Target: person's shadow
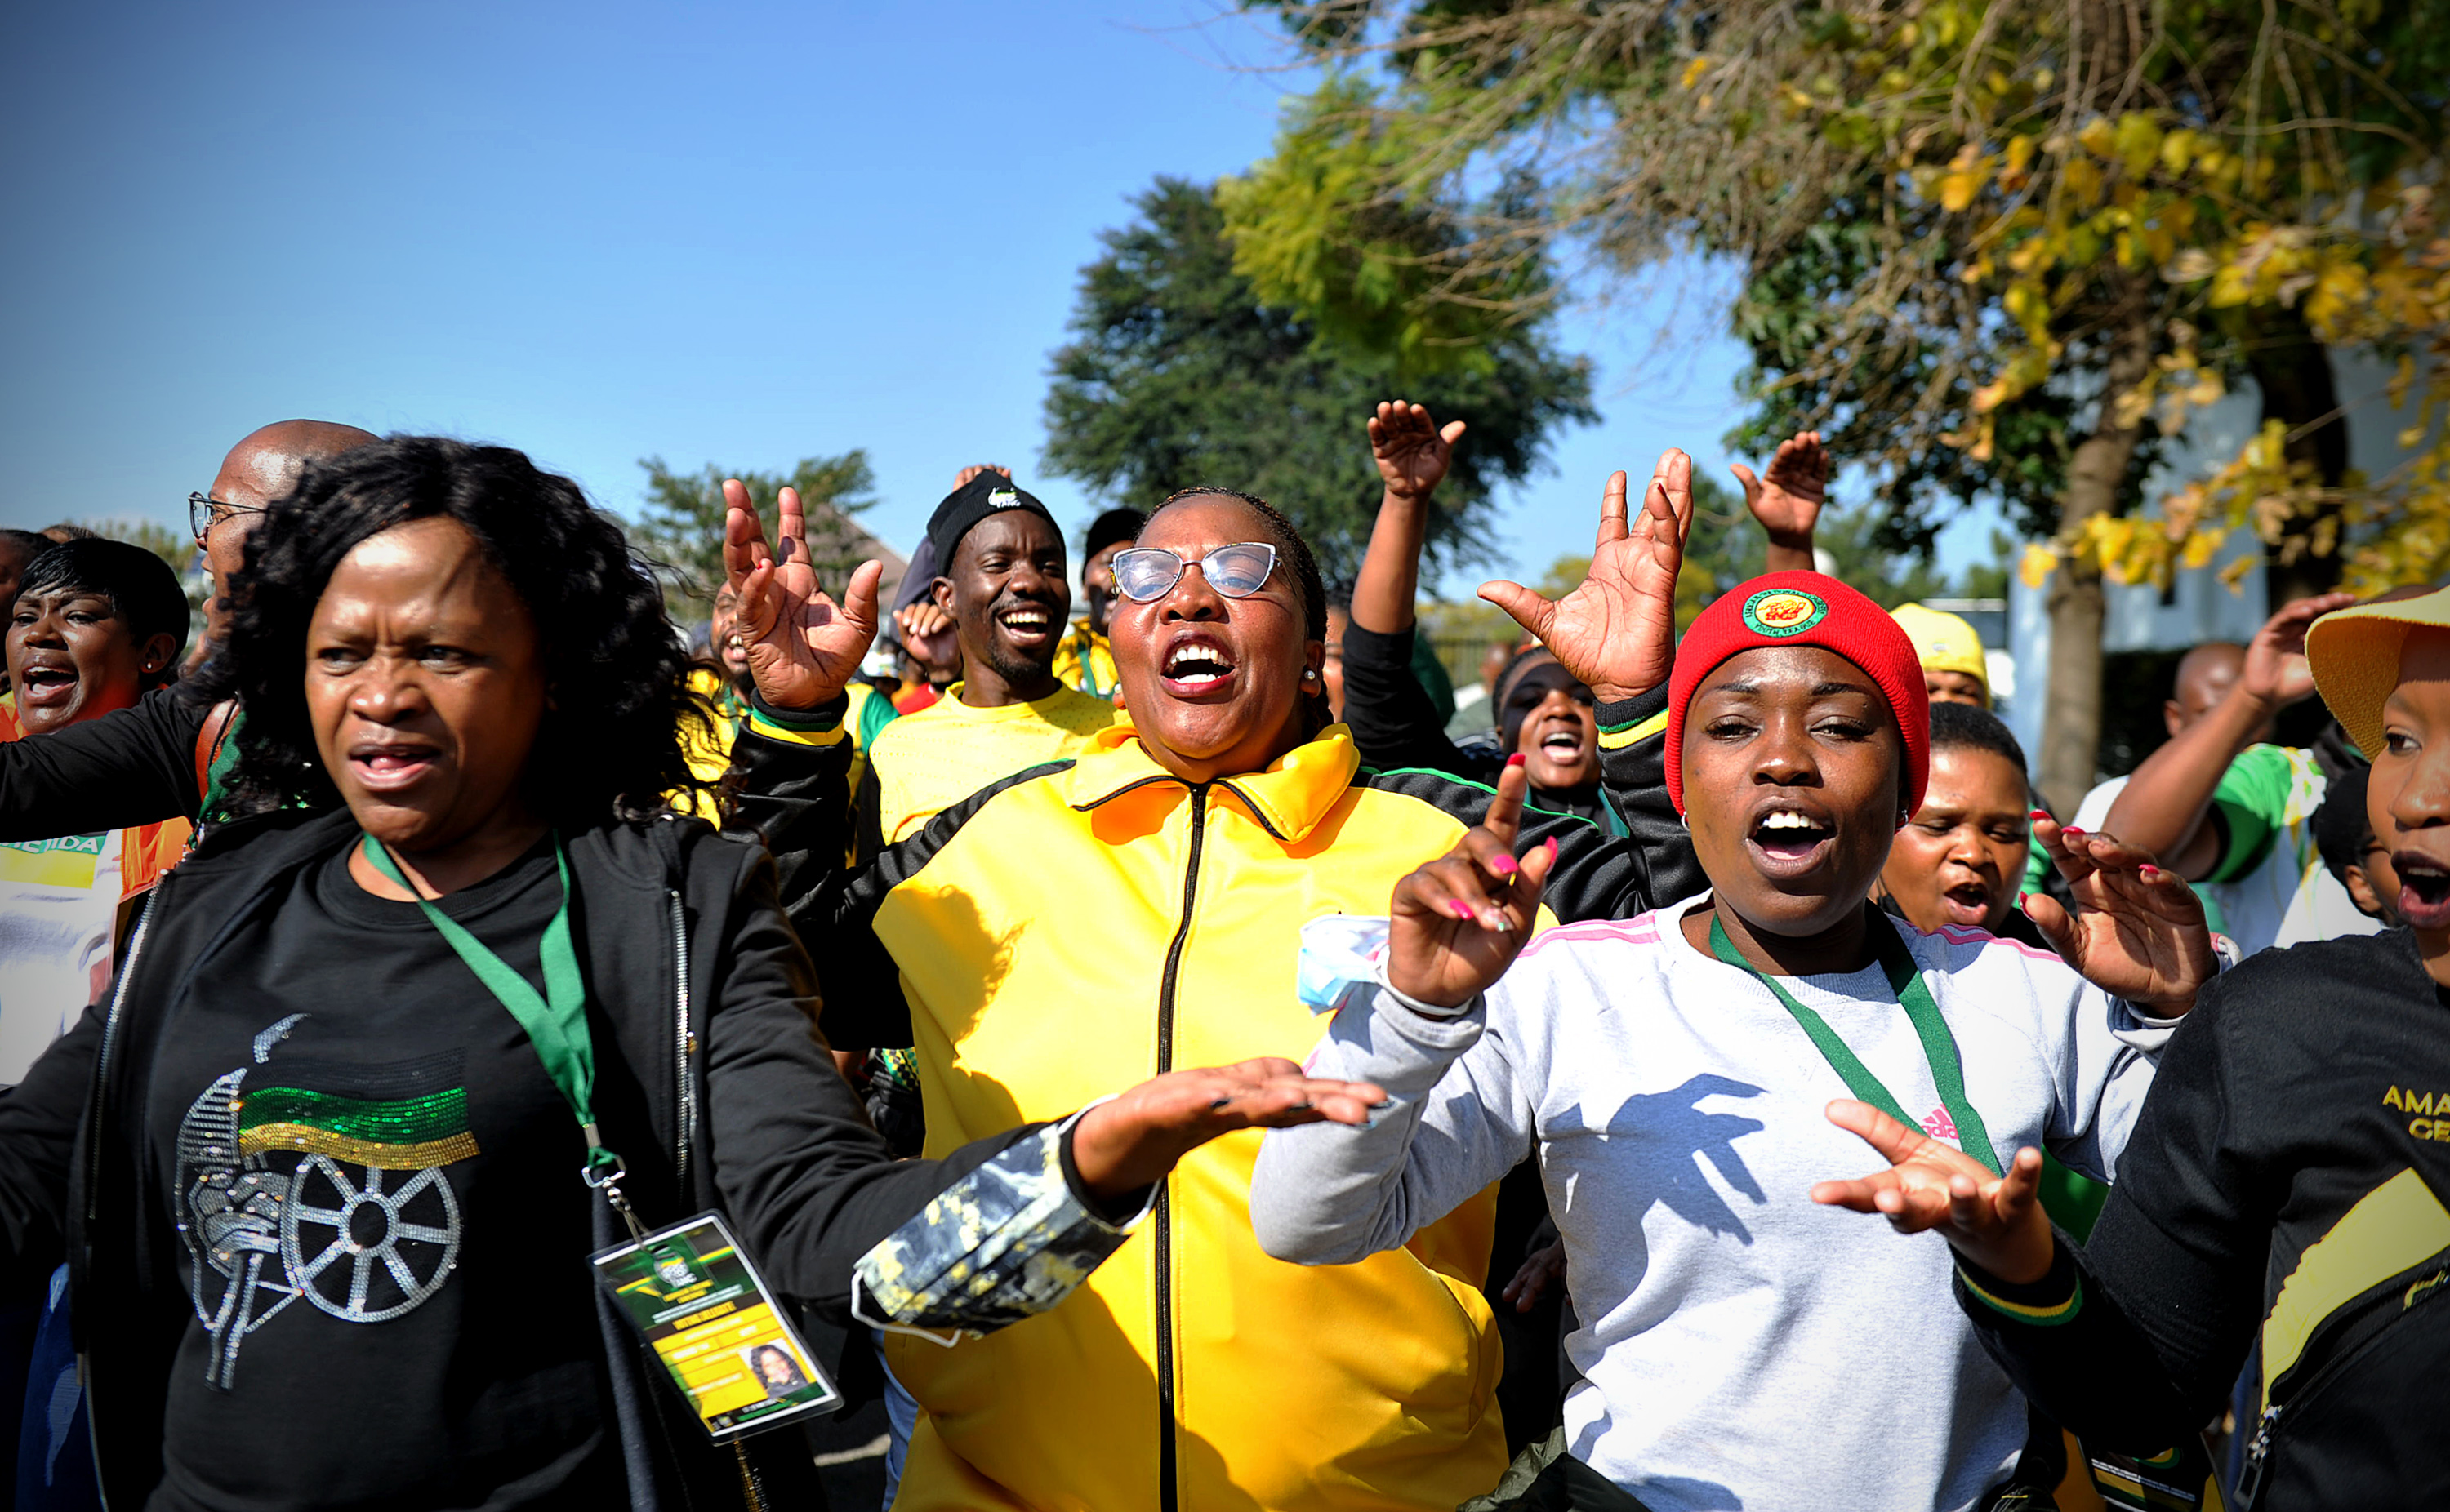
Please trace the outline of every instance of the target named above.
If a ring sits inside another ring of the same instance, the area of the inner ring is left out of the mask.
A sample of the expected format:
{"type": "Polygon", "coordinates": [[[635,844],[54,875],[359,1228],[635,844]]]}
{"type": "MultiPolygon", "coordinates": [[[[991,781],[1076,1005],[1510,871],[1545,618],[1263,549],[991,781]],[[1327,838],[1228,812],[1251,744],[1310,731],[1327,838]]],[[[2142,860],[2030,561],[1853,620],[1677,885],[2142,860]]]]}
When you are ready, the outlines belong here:
{"type": "MultiPolygon", "coordinates": [[[[1766,1203],[1766,1193],[1735,1148],[1734,1141],[1765,1126],[1756,1118],[1700,1110],[1698,1102],[1714,1095],[1746,1097],[1763,1095],[1762,1088],[1720,1075],[1702,1074],[1669,1091],[1627,1097],[1604,1122],[1591,1125],[1595,1138],[1627,1145],[1615,1160],[1604,1198],[1568,1189],[1561,1221],[1568,1221],[1577,1198],[1606,1201],[1610,1264],[1628,1295],[1639,1287],[1647,1270],[1648,1250],[1642,1221],[1654,1206],[1663,1206],[1695,1227],[1751,1245],[1754,1238],[1742,1219],[1709,1181],[1702,1162],[1715,1170],[1726,1185],[1757,1204],[1766,1203]]],[[[1717,1509],[1740,1509],[1742,1501],[1730,1488],[1711,1482],[1675,1476],[1649,1483],[1653,1491],[1674,1490],[1688,1505],[1717,1509]]],[[[1584,1441],[1572,1446],[1577,1458],[1586,1458],[1593,1444],[1584,1441]]],[[[1579,1110],[1568,1110],[1563,1121],[1571,1126],[1579,1110]]]]}

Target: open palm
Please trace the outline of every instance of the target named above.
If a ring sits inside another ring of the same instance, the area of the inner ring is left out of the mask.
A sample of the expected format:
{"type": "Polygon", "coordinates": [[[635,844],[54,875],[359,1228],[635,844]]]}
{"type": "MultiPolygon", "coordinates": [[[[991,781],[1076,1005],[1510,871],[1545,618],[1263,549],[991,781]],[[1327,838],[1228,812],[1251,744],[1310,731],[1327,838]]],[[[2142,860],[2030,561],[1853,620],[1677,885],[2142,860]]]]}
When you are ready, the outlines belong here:
{"type": "Polygon", "coordinates": [[[2033,821],[2035,831],[2080,908],[2073,916],[2045,894],[2029,894],[2023,907],[2064,960],[2095,986],[2167,1018],[2188,1012],[2200,988],[2218,969],[2202,902],[2180,876],[2152,863],[2149,853],[2107,836],[2067,831],[2046,816],[2033,821]]]}
{"type": "Polygon", "coordinates": [[[1731,467],[1744,490],[1748,510],[1772,538],[1810,537],[1824,503],[1831,466],[1820,432],[1801,432],[1780,443],[1763,475],[1757,477],[1749,467],[1737,462],[1731,467]]]}
{"type": "Polygon", "coordinates": [[[1627,475],[1620,471],[1609,478],[1591,566],[1583,584],[1554,602],[1533,590],[1506,580],[1484,584],[1479,595],[1502,609],[1545,644],[1565,669],[1607,701],[1624,700],[1657,686],[1667,678],[1675,649],[1675,584],[1694,515],[1691,458],[1680,449],[1670,449],[1659,461],[1639,515],[1628,519],[1627,475]]]}
{"type": "Polygon", "coordinates": [[[1454,420],[1440,428],[1425,406],[1404,401],[1381,402],[1367,423],[1373,457],[1389,492],[1407,497],[1417,497],[1431,492],[1450,469],[1453,444],[1466,432],[1466,422],[1454,420]]]}
{"type": "Polygon", "coordinates": [[[2029,1146],[2016,1152],[2003,1173],[1994,1174],[1975,1159],[1857,1100],[1838,1098],[1825,1110],[1830,1122],[1861,1137],[1888,1166],[1859,1178],[1818,1182],[1808,1193],[1815,1203],[1884,1215],[1900,1232],[1940,1231],[1956,1250],[1997,1276],[2026,1284],[2039,1279],[2051,1264],[2054,1240],[2039,1201],[2040,1152],[2029,1146]]]}
{"type": "Polygon", "coordinates": [[[839,696],[856,672],[876,633],[880,562],[865,562],[853,572],[839,605],[825,593],[808,560],[803,506],[795,489],[781,489],[776,550],[769,550],[745,487],[735,479],[723,483],[727,507],[724,553],[728,582],[739,600],[734,633],[746,644],[749,669],[761,698],[777,708],[812,708],[839,696]]]}

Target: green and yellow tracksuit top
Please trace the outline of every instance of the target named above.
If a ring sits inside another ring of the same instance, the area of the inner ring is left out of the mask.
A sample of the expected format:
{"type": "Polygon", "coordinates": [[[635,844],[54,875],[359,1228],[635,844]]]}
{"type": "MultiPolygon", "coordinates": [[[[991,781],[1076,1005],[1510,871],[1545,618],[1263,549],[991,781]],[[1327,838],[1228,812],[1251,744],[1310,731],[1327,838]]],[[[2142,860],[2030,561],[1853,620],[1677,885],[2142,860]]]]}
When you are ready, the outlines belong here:
{"type": "MultiPolygon", "coordinates": [[[[1321,1029],[1293,990],[1299,930],[1329,912],[1383,915],[1399,878],[1449,849],[1485,808],[1489,791],[1437,773],[1364,771],[1344,727],[1332,727],[1262,770],[1193,785],[1156,764],[1125,724],[1099,732],[1079,755],[1017,774],[951,807],[849,880],[820,875],[840,852],[820,750],[839,762],[840,732],[782,727],[759,710],[742,740],[742,819],[766,830],[783,870],[784,897],[818,960],[826,1003],[822,1028],[836,1046],[915,1044],[931,1153],[1026,1120],[1060,1115],[1167,1070],[1309,1054],[1321,1029]]],[[[1422,1231],[1409,1247],[1352,1265],[1309,1268],[1270,1259],[1254,1238],[1247,1200],[1259,1132],[1219,1137],[1182,1160],[1131,1240],[1059,1308],[1015,1327],[951,1346],[898,1335],[886,1343],[892,1368],[923,1405],[896,1508],[1446,1509],[1494,1485],[1505,1466],[1505,1438],[1492,1395],[1502,1361],[1482,1289],[1489,1256],[1494,1188],[1422,1231]]],[[[1599,917],[1644,904],[1650,859],[1580,820],[1527,813],[1524,845],[1559,836],[1558,912],[1599,917]]]]}

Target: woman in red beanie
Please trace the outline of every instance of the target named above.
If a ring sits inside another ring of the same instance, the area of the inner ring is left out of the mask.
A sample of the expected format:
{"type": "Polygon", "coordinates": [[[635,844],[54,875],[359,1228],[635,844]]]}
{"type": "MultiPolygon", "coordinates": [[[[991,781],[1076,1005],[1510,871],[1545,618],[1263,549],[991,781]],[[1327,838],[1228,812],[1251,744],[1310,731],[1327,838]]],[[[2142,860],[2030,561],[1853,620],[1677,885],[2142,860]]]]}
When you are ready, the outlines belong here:
{"type": "MultiPolygon", "coordinates": [[[[1487,825],[1398,885],[1385,945],[1347,956],[1341,1010],[1311,1061],[1313,1075],[1374,1081],[1392,1102],[1369,1129],[1269,1135],[1255,1172],[1252,1218],[1267,1250],[1307,1264],[1346,1262],[1394,1247],[1535,1151],[1564,1243],[1577,1329],[1565,1348],[1583,1374],[1535,1476],[1508,1483],[1519,1506],[1690,1508],[1976,1507],[2059,1477],[2057,1434],[2031,1434],[2024,1404],[1947,1293],[1948,1257],[1813,1200],[1813,1183],[1863,1161],[1852,1131],[1877,1106],[1994,1171],[2045,1143],[2073,1167],[2109,1176],[2125,1144],[2162,1043],[2215,965],[2200,908],[2183,882],[2112,842],[2043,828],[2081,906],[2074,916],[2036,899],[2035,916],[2067,959],[1954,926],[1927,935],[1866,902],[1896,830],[1918,806],[1929,765],[1927,700],[1915,650],[1888,614],[1834,578],[1791,571],[1755,579],[1705,609],[1673,656],[1666,767],[1709,891],[1629,921],[1565,925],[1528,941],[1547,858],[1508,851],[1521,772],[1509,772],[1487,825]]],[[[1681,525],[1657,490],[1629,531],[1619,502],[1588,583],[1554,606],[1524,591],[1495,595],[1550,638],[1661,661],[1681,525]]]]}

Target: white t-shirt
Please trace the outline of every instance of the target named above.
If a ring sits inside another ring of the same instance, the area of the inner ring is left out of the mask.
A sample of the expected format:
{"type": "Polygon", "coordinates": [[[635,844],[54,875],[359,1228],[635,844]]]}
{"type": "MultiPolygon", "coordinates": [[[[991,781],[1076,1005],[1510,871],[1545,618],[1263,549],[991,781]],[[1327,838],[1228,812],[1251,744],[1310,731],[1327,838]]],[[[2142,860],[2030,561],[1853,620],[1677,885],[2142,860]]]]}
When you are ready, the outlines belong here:
{"type": "MultiPolygon", "coordinates": [[[[1679,925],[1697,899],[1628,921],[1564,925],[1535,939],[1474,1014],[1430,1020],[1383,996],[1343,1007],[1309,1063],[1314,1076],[1377,1081],[1392,1101],[1366,1131],[1328,1125],[1268,1134],[1253,1180],[1253,1223],[1269,1252],[1309,1263],[1345,1262],[1401,1244],[1535,1151],[1568,1258],[1568,1286],[1580,1326],[1565,1347],[1585,1377],[1565,1405],[1567,1451],[1660,1511],[1966,1508],[2012,1466],[2028,1433],[2023,1402],[1953,1300],[1951,1250],[1934,1235],[1898,1235],[1882,1219],[1812,1203],[1810,1185],[1879,1168],[1869,1146],[1825,1120],[1826,1103],[1851,1093],[1802,1029],[1757,978],[1694,949],[1679,925]]],[[[1966,1095],[2003,1160],[2023,1145],[2047,1146],[2071,1168],[2107,1179],[2127,1140],[2170,1024],[2140,1018],[2050,955],[1968,928],[1926,934],[1899,925],[1958,1049],[1966,1095]]],[[[1917,1036],[1877,965],[1849,975],[1783,979],[1935,1138],[1957,1141],[1917,1036]]]]}

